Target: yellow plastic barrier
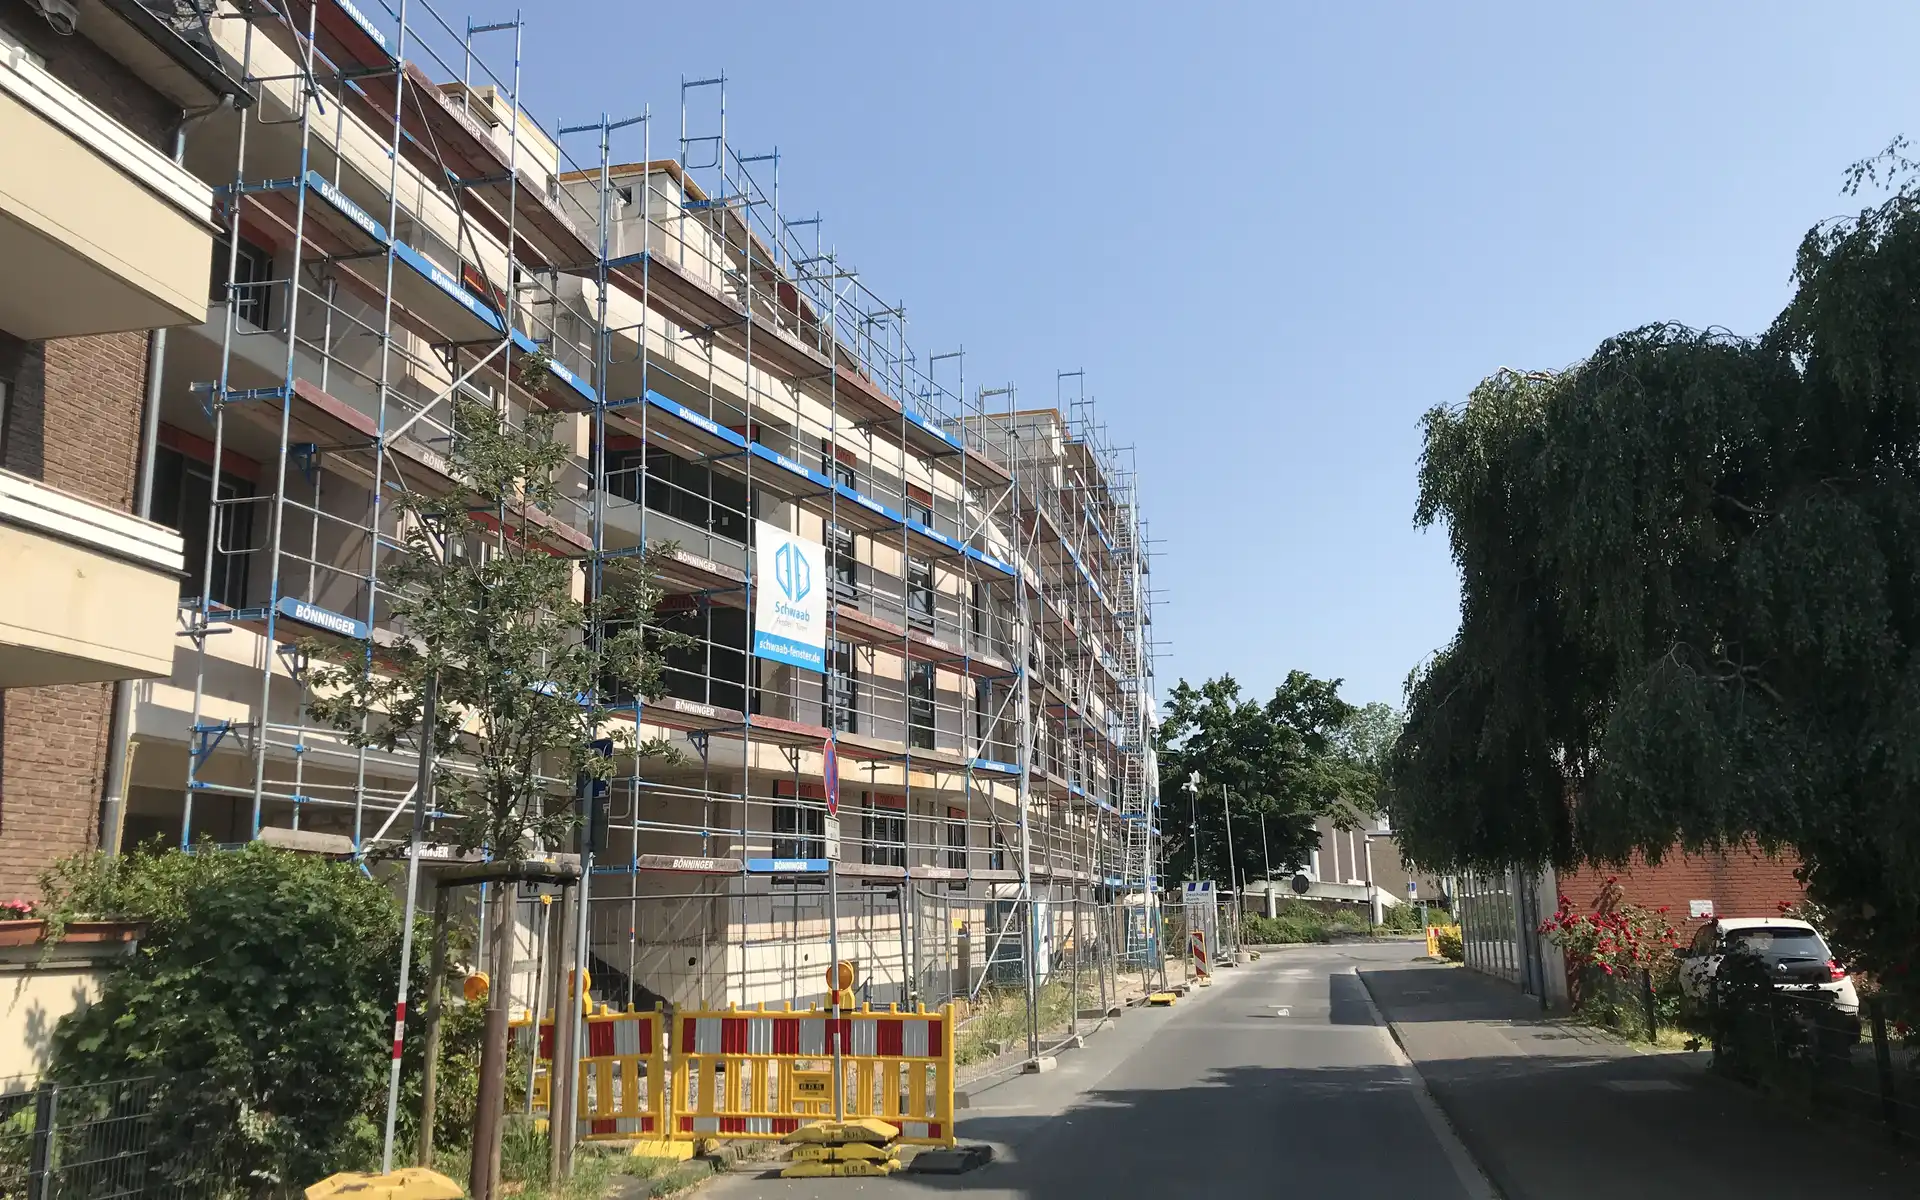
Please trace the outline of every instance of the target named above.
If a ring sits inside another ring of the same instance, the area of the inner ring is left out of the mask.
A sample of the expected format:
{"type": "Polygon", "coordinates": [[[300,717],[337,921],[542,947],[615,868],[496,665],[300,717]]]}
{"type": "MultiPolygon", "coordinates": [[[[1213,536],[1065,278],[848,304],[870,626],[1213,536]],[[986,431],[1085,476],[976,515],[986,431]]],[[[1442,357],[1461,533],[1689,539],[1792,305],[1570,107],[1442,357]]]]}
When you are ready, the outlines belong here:
{"type": "Polygon", "coordinates": [[[687,1141],[708,1137],[778,1140],[807,1124],[834,1120],[834,1049],[841,1050],[844,1117],[849,1121],[875,1117],[899,1129],[902,1143],[953,1146],[954,1094],[953,1012],[950,1004],[935,1011],[844,1011],[837,1021],[826,1010],[736,1010],[675,1013],[669,1106],[673,1139],[687,1141]]]}
{"type": "MultiPolygon", "coordinates": [[[[667,1113],[669,1071],[666,1050],[666,1014],[662,1011],[616,1011],[604,1006],[585,1017],[585,1038],[579,1062],[580,1081],[577,1131],[585,1140],[622,1140],[643,1137],[664,1138],[670,1125],[667,1113]]],[[[539,1023],[532,1107],[537,1116],[549,1112],[553,1025],[551,1014],[539,1023]]],[[[529,1029],[532,1020],[530,1014],[510,1023],[516,1029],[529,1029]]]]}
{"type": "Polygon", "coordinates": [[[1456,931],[1458,926],[1428,926],[1426,930],[1427,954],[1432,957],[1442,957],[1439,942],[1440,935],[1444,932],[1456,931]]]}

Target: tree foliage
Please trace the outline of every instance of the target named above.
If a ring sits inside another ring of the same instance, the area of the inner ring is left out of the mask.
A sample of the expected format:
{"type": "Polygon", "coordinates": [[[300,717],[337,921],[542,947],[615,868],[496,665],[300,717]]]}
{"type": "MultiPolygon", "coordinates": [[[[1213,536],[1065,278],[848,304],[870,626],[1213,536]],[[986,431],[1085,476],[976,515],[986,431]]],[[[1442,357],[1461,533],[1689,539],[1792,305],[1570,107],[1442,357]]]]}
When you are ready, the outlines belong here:
{"type": "Polygon", "coordinates": [[[393,997],[401,942],[401,912],[389,889],[351,866],[255,844],[237,851],[141,851],[121,858],[86,856],[64,863],[43,881],[50,911],[62,918],[98,914],[148,922],[137,952],[107,976],[98,1000],[63,1019],[53,1033],[50,1078],[74,1085],[154,1076],[162,1120],[153,1153],[222,1173],[233,1170],[265,1187],[303,1186],[336,1170],[377,1159],[393,997]]]}
{"type": "Polygon", "coordinates": [[[508,860],[558,844],[575,822],[572,782],[581,776],[606,777],[617,761],[592,749],[595,737],[612,737],[618,756],[666,756],[665,742],[638,742],[631,726],[611,720],[618,710],[659,694],[660,652],[674,637],[648,628],[659,593],[647,580],[658,547],[634,557],[584,601],[574,596],[579,561],[549,552],[537,537],[558,499],[553,479],[571,450],[552,438],[556,414],[535,412],[516,425],[482,404],[457,399],[449,473],[466,486],[438,497],[407,491],[398,498],[401,553],[387,559],[385,584],[396,593],[391,612],[406,636],[371,660],[337,655],[313,669],[313,713],[356,743],[388,749],[418,742],[429,678],[437,678],[435,807],[451,817],[439,837],[508,860]]]}
{"type": "Polygon", "coordinates": [[[1367,747],[1378,746],[1379,712],[1356,708],[1338,696],[1339,682],[1292,671],[1265,704],[1242,696],[1239,683],[1228,675],[1194,687],[1183,680],[1173,689],[1158,736],[1163,871],[1171,877],[1184,877],[1194,869],[1192,825],[1198,820],[1201,879],[1262,878],[1268,862],[1277,874],[1308,862],[1317,840],[1315,821],[1330,814],[1344,826],[1373,808],[1378,776],[1364,756],[1367,747]],[[1232,812],[1233,875],[1228,870],[1227,812],[1232,812]],[[1197,798],[1187,791],[1189,775],[1196,772],[1202,777],[1197,798]]]}
{"type": "MultiPolygon", "coordinates": [[[[1417,522],[1445,524],[1461,580],[1461,628],[1410,685],[1407,726],[1389,756],[1388,806],[1407,853],[1429,869],[1622,860],[1753,843],[1799,854],[1810,892],[1835,918],[1832,933],[1861,966],[1903,980],[1920,937],[1920,437],[1920,197],[1909,182],[1880,205],[1809,231],[1798,250],[1792,302],[1758,338],[1654,324],[1607,339],[1588,359],[1561,373],[1497,373],[1460,406],[1427,413],[1417,522]]],[[[1855,170],[1855,185],[1909,168],[1895,148],[1855,170]]]]}

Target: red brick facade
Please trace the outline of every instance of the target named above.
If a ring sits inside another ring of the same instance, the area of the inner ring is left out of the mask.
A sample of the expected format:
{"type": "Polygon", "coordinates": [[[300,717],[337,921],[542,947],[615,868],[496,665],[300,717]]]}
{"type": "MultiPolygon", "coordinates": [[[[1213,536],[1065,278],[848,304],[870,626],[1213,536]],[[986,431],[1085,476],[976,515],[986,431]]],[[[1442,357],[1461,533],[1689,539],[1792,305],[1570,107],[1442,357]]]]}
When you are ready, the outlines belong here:
{"type": "Polygon", "coordinates": [[[58,859],[95,846],[110,721],[112,689],[110,684],[77,684],[0,690],[0,712],[4,712],[4,747],[0,759],[0,899],[39,896],[39,875],[58,859]]]}
{"type": "Polygon", "coordinates": [[[1626,902],[1650,908],[1668,907],[1668,916],[1681,928],[1697,927],[1700,921],[1689,918],[1690,901],[1711,901],[1718,917],[1776,916],[1781,901],[1797,901],[1805,891],[1792,875],[1797,863],[1791,859],[1770,859],[1752,850],[1719,855],[1691,856],[1672,854],[1655,867],[1638,860],[1627,868],[1616,871],[1563,872],[1558,875],[1560,892],[1569,897],[1578,911],[1589,911],[1608,874],[1618,874],[1626,902]]]}
{"type": "MultiPolygon", "coordinates": [[[[149,334],[136,332],[28,343],[0,333],[0,378],[9,392],[5,427],[0,429],[0,466],[109,507],[129,511],[135,483],[149,334]]],[[[38,895],[37,878],[53,861],[95,845],[111,716],[111,684],[80,684],[0,691],[0,899],[38,895]]]]}
{"type": "Polygon", "coordinates": [[[83,21],[78,36],[56,35],[48,23],[25,3],[0,4],[0,25],[11,38],[42,59],[48,73],[75,90],[125,128],[160,149],[172,153],[172,136],[183,116],[181,109],[130,72],[86,37],[87,26],[83,21]]]}
{"type": "MultiPolygon", "coordinates": [[[[134,332],[29,343],[0,332],[0,379],[8,393],[4,426],[0,426],[0,466],[116,510],[131,511],[136,475],[149,334],[134,332]]],[[[0,691],[0,898],[36,895],[39,874],[56,859],[95,845],[111,716],[111,684],[85,684],[0,691]]],[[[88,39],[84,23],[77,36],[61,37],[26,4],[0,5],[0,27],[44,61],[46,69],[136,135],[170,154],[183,112],[88,39]]]]}
{"type": "Polygon", "coordinates": [[[0,332],[0,377],[10,392],[5,430],[0,430],[0,466],[111,508],[130,512],[137,469],[139,429],[143,408],[149,333],[132,332],[27,343],[0,332]]]}

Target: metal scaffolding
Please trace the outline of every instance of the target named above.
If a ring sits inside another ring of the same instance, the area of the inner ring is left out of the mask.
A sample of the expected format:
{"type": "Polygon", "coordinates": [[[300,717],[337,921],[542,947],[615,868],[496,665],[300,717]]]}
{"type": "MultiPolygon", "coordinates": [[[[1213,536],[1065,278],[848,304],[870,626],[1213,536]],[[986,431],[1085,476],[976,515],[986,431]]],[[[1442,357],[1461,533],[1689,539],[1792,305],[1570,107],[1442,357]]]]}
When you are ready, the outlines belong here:
{"type": "Polygon", "coordinates": [[[909,343],[905,305],[882,299],[825,239],[820,217],[788,218],[779,209],[779,152],[742,152],[728,126],[725,76],[681,80],[674,150],[656,159],[651,113],[543,130],[521,103],[522,21],[455,26],[418,0],[357,7],[339,0],[247,0],[222,7],[212,26],[259,102],[195,135],[193,163],[220,178],[224,252],[209,322],[169,361],[169,429],[206,475],[205,527],[182,608],[185,789],[144,781],[145,813],[176,822],[180,844],[243,842],[280,829],[340,838],[362,857],[402,841],[418,758],[357,747],[311,720],[301,638],[330,638],[376,670],[378,646],[404,636],[385,579],[404,542],[395,493],[452,493],[453,398],[471,397],[510,417],[557,409],[572,448],[552,515],[501,531],[576,560],[584,596],[647,563],[664,594],[665,695],[631,699],[638,732],[682,751],[614,779],[610,845],[594,859],[585,943],[597,990],[619,1003],[808,1000],[823,993],[830,926],[862,964],[873,1000],[937,1000],[1044,975],[1054,962],[1145,960],[1158,922],[1149,563],[1130,452],[1110,446],[1080,371],[1058,377],[1054,409],[1019,410],[1013,385],[968,388],[962,351],[923,353],[909,343]],[[816,672],[754,653],[759,530],[817,541],[828,565],[827,659],[816,672]],[[837,819],[827,813],[828,746],[839,776],[837,819]],[[837,903],[812,864],[835,861],[837,903]],[[484,51],[512,45],[510,63],[493,70],[484,51]]]}

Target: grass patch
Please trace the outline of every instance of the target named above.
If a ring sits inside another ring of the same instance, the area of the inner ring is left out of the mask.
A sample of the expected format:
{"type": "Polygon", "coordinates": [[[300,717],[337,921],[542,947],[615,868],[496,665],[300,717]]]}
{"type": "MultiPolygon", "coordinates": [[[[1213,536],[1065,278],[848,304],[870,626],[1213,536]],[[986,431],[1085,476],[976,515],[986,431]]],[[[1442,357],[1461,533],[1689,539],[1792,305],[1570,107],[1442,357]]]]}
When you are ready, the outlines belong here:
{"type": "MultiPolygon", "coordinates": [[[[549,1180],[550,1144],[546,1133],[523,1115],[509,1113],[502,1134],[501,1170],[503,1194],[522,1200],[602,1200],[622,1180],[636,1179],[652,1181],[646,1191],[620,1193],[662,1198],[680,1193],[711,1174],[707,1162],[635,1157],[621,1147],[584,1144],[575,1147],[573,1176],[556,1187],[549,1180]]],[[[468,1185],[469,1152],[464,1148],[451,1148],[436,1154],[435,1168],[464,1187],[468,1185]]]]}
{"type": "MultiPolygon", "coordinates": [[[[1026,1000],[1023,989],[985,989],[973,1003],[955,1042],[955,1063],[963,1066],[991,1059],[1003,1048],[1024,1046],[1027,1032],[1026,1000]]],[[[1042,1035],[1068,1025],[1076,1010],[1098,1004],[1097,987],[1089,987],[1084,979],[1077,997],[1071,985],[1071,979],[1056,977],[1038,989],[1039,1027],[1042,1035]]]]}

